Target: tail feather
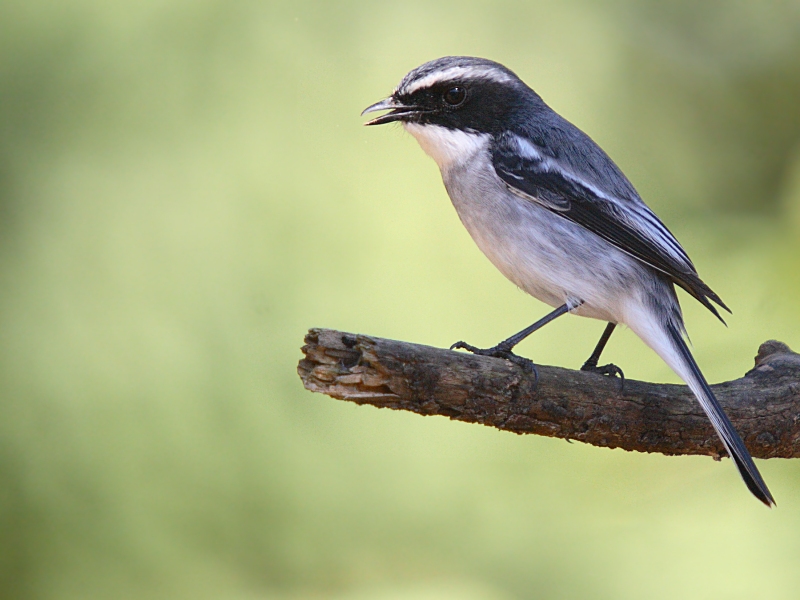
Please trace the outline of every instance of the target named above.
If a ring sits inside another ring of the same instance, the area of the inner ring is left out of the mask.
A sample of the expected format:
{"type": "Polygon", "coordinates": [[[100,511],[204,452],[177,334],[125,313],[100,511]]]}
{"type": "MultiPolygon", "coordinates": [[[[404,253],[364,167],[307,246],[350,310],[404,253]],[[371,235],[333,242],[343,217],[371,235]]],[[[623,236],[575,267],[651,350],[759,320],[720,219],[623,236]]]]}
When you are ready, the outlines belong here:
{"type": "Polygon", "coordinates": [[[648,309],[643,310],[644,306],[639,305],[628,312],[626,324],[672,368],[687,384],[695,395],[751,493],[768,507],[775,507],[775,502],[741,438],[726,415],[704,377],[685,342],[681,316],[676,297],[672,312],[665,306],[663,311],[648,309]]]}
{"type": "Polygon", "coordinates": [[[673,368],[686,382],[697,398],[730,456],[736,465],[741,476],[751,493],[762,502],[769,507],[775,506],[775,502],[766,484],[761,476],[741,438],[719,403],[709,386],[692,355],[678,327],[668,323],[666,328],[674,345],[683,368],[673,368]]]}

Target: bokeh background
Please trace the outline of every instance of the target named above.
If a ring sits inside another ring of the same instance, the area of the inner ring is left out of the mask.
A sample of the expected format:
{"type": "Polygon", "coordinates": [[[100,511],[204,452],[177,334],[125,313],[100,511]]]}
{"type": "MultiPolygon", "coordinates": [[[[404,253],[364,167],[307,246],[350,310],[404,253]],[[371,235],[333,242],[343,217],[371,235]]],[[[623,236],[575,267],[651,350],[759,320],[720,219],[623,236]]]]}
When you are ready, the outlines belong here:
{"type": "MultiPolygon", "coordinates": [[[[0,595],[8,598],[453,599],[616,598],[796,598],[800,583],[800,461],[759,461],[779,505],[769,512],[748,494],[729,461],[630,454],[344,403],[303,391],[295,370],[306,329],[323,326],[443,346],[462,338],[486,346],[527,325],[547,310],[503,279],[471,243],[446,197],[435,165],[399,127],[363,128],[359,110],[385,96],[410,68],[446,53],[485,56],[507,64],[611,154],[692,255],[702,276],[734,310],[727,329],[683,294],[696,356],[711,381],[736,378],[749,369],[759,343],[774,337],[800,349],[800,2],[791,1],[589,0],[546,1],[344,2],[5,0],[0,5],[0,595]]],[[[578,367],[590,352],[604,324],[565,317],[524,343],[520,351],[541,363],[578,367]]],[[[676,382],[675,376],[628,331],[614,337],[606,354],[632,378],[676,382]]]]}

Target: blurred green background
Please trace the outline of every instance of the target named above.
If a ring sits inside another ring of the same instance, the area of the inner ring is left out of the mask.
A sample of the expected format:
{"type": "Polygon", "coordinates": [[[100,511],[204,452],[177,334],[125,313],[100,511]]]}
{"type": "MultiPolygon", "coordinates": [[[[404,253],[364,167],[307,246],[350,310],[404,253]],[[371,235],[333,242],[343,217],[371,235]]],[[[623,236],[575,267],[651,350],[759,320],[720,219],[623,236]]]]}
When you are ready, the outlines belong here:
{"type": "MultiPolygon", "coordinates": [[[[0,13],[0,593],[7,598],[457,599],[610,598],[796,598],[800,580],[800,461],[758,462],[780,505],[769,512],[748,494],[729,461],[630,454],[344,403],[304,391],[295,371],[305,330],[322,326],[443,346],[460,339],[488,345],[532,322],[548,309],[505,282],[475,247],[453,213],[434,164],[400,128],[363,128],[360,110],[388,94],[406,71],[446,53],[480,55],[505,63],[608,151],[687,248],[703,277],[735,311],[726,329],[692,299],[682,296],[698,361],[711,381],[736,378],[750,368],[759,342],[776,337],[800,349],[800,2],[626,1],[278,2],[216,0],[73,1],[3,0],[0,13]]],[[[539,362],[576,368],[588,356],[604,324],[565,317],[527,341],[519,350],[539,362]]],[[[675,376],[628,331],[614,337],[606,354],[632,378],[676,382],[675,376]]]]}

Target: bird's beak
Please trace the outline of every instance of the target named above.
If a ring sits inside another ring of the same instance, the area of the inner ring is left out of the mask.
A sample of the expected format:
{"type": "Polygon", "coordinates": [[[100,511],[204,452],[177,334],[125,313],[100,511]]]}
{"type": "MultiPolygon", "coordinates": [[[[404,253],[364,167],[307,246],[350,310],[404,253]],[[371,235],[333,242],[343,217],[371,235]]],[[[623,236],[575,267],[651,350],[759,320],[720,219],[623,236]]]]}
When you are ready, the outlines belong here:
{"type": "Polygon", "coordinates": [[[377,125],[401,120],[410,115],[420,113],[419,107],[404,105],[391,96],[368,107],[362,111],[361,115],[384,110],[390,110],[390,112],[368,121],[363,125],[377,125]]]}

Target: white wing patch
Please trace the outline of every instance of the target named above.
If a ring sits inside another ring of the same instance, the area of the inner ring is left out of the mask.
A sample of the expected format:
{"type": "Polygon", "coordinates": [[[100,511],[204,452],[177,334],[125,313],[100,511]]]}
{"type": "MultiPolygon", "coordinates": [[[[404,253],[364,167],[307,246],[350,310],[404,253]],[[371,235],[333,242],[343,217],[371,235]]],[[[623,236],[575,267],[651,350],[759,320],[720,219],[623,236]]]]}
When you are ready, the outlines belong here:
{"type": "MultiPolygon", "coordinates": [[[[691,260],[675,238],[665,227],[649,207],[639,200],[622,200],[607,193],[576,174],[562,164],[553,159],[542,154],[537,147],[524,137],[514,135],[510,137],[514,142],[521,156],[537,162],[540,168],[548,172],[555,172],[577,184],[589,190],[597,197],[611,204],[617,217],[623,219],[632,227],[636,229],[674,259],[694,270],[691,260]]],[[[522,179],[519,175],[513,177],[522,179]]]]}

